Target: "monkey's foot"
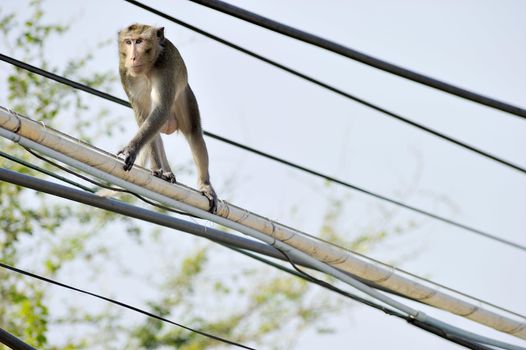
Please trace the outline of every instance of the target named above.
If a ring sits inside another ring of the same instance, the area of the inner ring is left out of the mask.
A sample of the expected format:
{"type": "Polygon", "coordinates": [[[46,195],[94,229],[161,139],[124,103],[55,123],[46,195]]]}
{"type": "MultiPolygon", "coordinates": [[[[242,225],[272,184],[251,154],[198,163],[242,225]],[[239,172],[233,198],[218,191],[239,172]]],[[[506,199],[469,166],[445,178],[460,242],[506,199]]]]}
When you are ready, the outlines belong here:
{"type": "Polygon", "coordinates": [[[135,161],[137,155],[137,151],[129,146],[127,146],[121,150],[117,153],[117,156],[123,156],[124,164],[123,169],[126,171],[130,171],[135,161]]]}
{"type": "Polygon", "coordinates": [[[176,183],[176,179],[175,175],[171,172],[169,171],[165,171],[162,169],[158,169],[156,170],[152,170],[152,174],[155,176],[160,178],[171,183],[176,183]]]}
{"type": "Polygon", "coordinates": [[[217,213],[218,198],[213,188],[210,184],[206,184],[208,185],[201,185],[200,188],[201,193],[205,196],[206,196],[209,201],[210,209],[209,207],[209,212],[213,214],[217,213]]]}

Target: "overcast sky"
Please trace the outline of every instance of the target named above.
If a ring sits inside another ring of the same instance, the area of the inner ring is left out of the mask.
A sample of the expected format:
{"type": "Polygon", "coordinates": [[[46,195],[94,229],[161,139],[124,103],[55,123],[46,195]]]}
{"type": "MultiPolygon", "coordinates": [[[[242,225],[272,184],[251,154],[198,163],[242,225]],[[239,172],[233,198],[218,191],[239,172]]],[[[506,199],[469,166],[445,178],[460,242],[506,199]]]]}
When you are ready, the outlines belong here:
{"type": "MultiPolygon", "coordinates": [[[[47,53],[50,60],[59,63],[95,47],[100,40],[116,37],[117,30],[135,21],[167,27],[164,33],[178,46],[188,66],[190,81],[198,99],[205,129],[368,189],[392,197],[526,246],[526,176],[357,104],[194,33],[122,1],[112,0],[88,2],[49,0],[44,7],[50,21],[74,21],[70,32],[50,44],[57,49],[47,53]]],[[[298,0],[228,1],[236,5],[326,38],[387,61],[526,109],[526,1],[317,1],[298,0]]],[[[329,197],[344,200],[344,219],[340,224],[346,235],[354,237],[370,230],[389,229],[415,221],[419,228],[390,240],[367,254],[385,262],[399,262],[404,269],[517,312],[526,314],[526,253],[451,226],[397,208],[335,185],[327,188],[321,180],[207,138],[211,161],[211,176],[219,195],[245,208],[316,235],[329,197]],[[395,214],[394,222],[384,223],[384,212],[395,214]]],[[[355,95],[515,163],[526,167],[526,120],[450,96],[254,26],[186,1],[146,1],[146,3],[355,95]]],[[[297,349],[341,348],[351,344],[359,349],[401,348],[454,349],[458,347],[367,307],[355,307],[331,320],[338,333],[321,336],[311,331],[301,334],[297,349]]],[[[117,70],[117,54],[115,45],[95,52],[94,70],[117,70]]],[[[189,163],[189,151],[181,137],[165,139],[172,163],[189,163]]],[[[425,307],[424,311],[483,334],[510,341],[515,339],[425,307]]],[[[131,115],[128,129],[119,139],[104,139],[97,145],[116,152],[136,130],[131,115]]],[[[28,2],[2,0],[2,8],[24,14],[28,2]]],[[[128,110],[94,98],[94,102],[121,116],[129,114],[128,110]]],[[[194,186],[194,177],[182,175],[177,180],[194,186]]],[[[111,92],[125,99],[119,85],[111,92]]],[[[0,64],[0,74],[5,74],[9,66],[0,64]]],[[[119,297],[120,290],[117,285],[111,293],[119,297]]]]}

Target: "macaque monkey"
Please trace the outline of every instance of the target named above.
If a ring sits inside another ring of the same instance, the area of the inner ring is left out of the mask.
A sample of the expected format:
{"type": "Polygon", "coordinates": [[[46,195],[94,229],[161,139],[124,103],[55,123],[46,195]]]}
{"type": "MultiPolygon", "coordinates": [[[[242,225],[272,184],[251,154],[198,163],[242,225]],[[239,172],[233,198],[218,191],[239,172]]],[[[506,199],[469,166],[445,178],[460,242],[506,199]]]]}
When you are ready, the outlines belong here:
{"type": "Polygon", "coordinates": [[[210,182],[208,167],[209,163],[208,154],[203,135],[197,101],[189,84],[186,66],[178,50],[164,35],[164,27],[158,28],[149,25],[133,24],[119,31],[119,71],[122,84],[132,106],[139,129],[128,145],[118,152],[124,159],[124,171],[130,171],[140,151],[140,161],[144,163],[149,160],[153,175],[175,184],[176,180],[169,166],[160,133],[171,134],[178,130],[182,132],[190,146],[198,175],[198,189],[210,200],[210,211],[215,212],[217,208],[217,196],[210,182]]]}

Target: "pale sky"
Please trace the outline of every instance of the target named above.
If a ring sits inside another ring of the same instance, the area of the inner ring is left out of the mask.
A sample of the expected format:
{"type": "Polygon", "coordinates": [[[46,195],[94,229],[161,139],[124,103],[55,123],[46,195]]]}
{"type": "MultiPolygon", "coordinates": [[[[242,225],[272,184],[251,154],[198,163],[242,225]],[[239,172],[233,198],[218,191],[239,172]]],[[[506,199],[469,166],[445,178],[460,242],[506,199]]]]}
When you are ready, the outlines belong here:
{"type": "MultiPolygon", "coordinates": [[[[49,0],[44,7],[50,21],[73,21],[72,31],[49,45],[58,48],[47,54],[58,65],[66,59],[90,50],[101,40],[116,37],[117,30],[133,22],[166,26],[165,34],[179,48],[188,66],[190,81],[198,99],[205,129],[327,174],[521,244],[526,245],[526,176],[336,95],[119,0],[81,2],[49,0]]],[[[241,7],[421,73],[526,108],[526,26],[524,1],[298,1],[228,1],[241,7]]],[[[339,223],[344,235],[355,237],[369,230],[389,229],[415,221],[419,228],[403,235],[393,237],[367,254],[384,262],[400,262],[400,268],[526,315],[526,253],[398,208],[394,221],[385,226],[382,215],[396,208],[335,185],[325,188],[324,181],[207,138],[211,162],[211,176],[219,195],[235,204],[312,234],[317,234],[329,197],[345,201],[343,220],[339,223]]],[[[526,120],[450,96],[254,26],[186,1],[144,1],[149,5],[404,116],[526,167],[526,120]]],[[[310,330],[300,335],[297,349],[341,348],[351,345],[358,349],[457,349],[457,346],[349,300],[350,308],[330,320],[337,333],[320,335],[310,330]]],[[[129,110],[93,97],[92,102],[131,119],[126,132],[117,139],[104,139],[97,145],[113,152],[125,144],[136,128],[129,110]]],[[[417,305],[426,312],[473,331],[526,346],[526,344],[468,321],[417,305]]],[[[175,164],[189,164],[191,154],[181,137],[165,139],[169,159],[175,164]]],[[[115,45],[95,52],[94,70],[117,70],[117,54],[115,45]]],[[[108,282],[99,288],[119,297],[140,298],[122,290],[120,285],[108,282]]],[[[5,11],[25,12],[27,1],[2,1],[5,11]]],[[[194,176],[180,175],[177,180],[194,186],[194,176]]],[[[118,84],[111,93],[126,98],[118,84]]],[[[8,67],[3,62],[0,66],[1,80],[8,67]]],[[[82,281],[81,277],[64,275],[63,279],[82,281]]]]}

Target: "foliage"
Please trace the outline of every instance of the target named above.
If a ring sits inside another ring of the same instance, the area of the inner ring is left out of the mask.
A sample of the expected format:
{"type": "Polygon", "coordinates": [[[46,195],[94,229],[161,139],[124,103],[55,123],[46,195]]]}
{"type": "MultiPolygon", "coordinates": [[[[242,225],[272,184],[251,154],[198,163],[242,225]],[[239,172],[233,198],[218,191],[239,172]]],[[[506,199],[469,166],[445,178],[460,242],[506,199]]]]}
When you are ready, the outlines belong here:
{"type": "MultiPolygon", "coordinates": [[[[29,251],[45,251],[45,258],[40,261],[34,271],[54,275],[69,261],[91,254],[86,244],[95,232],[117,218],[113,215],[97,213],[84,207],[51,200],[47,197],[7,183],[0,182],[0,261],[16,266],[29,251]],[[65,234],[64,229],[78,223],[81,218],[82,224],[75,233],[65,234]]],[[[67,118],[69,131],[91,141],[98,132],[91,127],[93,123],[109,121],[104,110],[96,111],[89,108],[81,94],[73,89],[18,68],[14,68],[5,78],[7,91],[1,91],[7,96],[1,103],[24,115],[36,117],[48,126],[57,126],[59,119],[67,118]],[[91,123],[88,114],[97,116],[91,123]]],[[[13,14],[0,14],[0,31],[9,54],[44,69],[75,79],[81,79],[86,83],[98,88],[107,88],[115,79],[111,72],[93,75],[84,72],[87,63],[93,58],[89,55],[66,62],[66,68],[61,70],[46,61],[46,41],[53,37],[60,37],[68,30],[68,26],[45,23],[41,1],[30,1],[31,14],[24,21],[13,14]]],[[[0,325],[15,332],[29,343],[39,348],[48,348],[47,335],[51,320],[47,304],[47,289],[39,282],[24,278],[2,270],[0,274],[0,325]]],[[[1,138],[0,150],[11,155],[35,163],[39,163],[20,147],[1,138]]],[[[41,176],[37,172],[0,157],[0,165],[19,172],[36,176],[41,176]]],[[[45,163],[38,165],[56,171],[45,163]]],[[[100,248],[94,249],[100,253],[100,248]]]]}

